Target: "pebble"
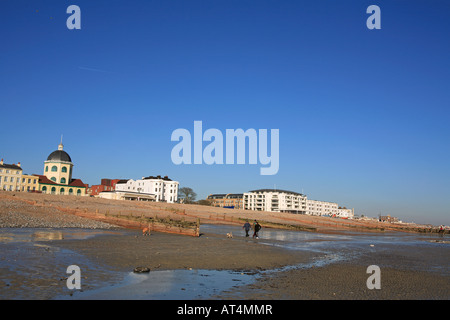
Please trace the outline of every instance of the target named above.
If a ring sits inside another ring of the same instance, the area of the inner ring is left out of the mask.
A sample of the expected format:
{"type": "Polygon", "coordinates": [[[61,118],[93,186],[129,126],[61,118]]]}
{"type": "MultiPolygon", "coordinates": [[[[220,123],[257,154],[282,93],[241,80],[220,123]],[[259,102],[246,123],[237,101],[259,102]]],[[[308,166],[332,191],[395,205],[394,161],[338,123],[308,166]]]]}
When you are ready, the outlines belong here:
{"type": "Polygon", "coordinates": [[[41,208],[36,207],[15,201],[7,200],[2,200],[0,203],[0,228],[72,228],[95,229],[117,229],[117,226],[99,221],[92,220],[85,218],[59,212],[54,209],[48,208],[43,213],[41,208]],[[56,212],[48,212],[52,210],[56,212]]]}

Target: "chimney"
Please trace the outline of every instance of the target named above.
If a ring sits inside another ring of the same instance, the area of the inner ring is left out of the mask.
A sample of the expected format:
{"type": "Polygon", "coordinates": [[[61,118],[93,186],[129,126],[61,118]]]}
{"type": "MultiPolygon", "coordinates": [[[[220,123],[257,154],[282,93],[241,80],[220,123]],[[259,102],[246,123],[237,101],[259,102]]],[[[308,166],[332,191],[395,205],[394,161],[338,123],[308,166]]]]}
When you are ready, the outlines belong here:
{"type": "Polygon", "coordinates": [[[18,163],[18,167],[21,167],[21,163],[19,161],[18,163]]]}
{"type": "Polygon", "coordinates": [[[3,165],[3,157],[0,161],[0,165],[3,165]]]}

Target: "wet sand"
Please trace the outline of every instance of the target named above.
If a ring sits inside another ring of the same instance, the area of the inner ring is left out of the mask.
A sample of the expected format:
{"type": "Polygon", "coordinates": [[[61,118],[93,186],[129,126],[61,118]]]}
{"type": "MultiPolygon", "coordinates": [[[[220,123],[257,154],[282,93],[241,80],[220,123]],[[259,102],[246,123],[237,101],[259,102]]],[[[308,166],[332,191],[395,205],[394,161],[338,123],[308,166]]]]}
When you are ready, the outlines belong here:
{"type": "MultiPolygon", "coordinates": [[[[148,237],[144,237],[139,233],[130,232],[122,236],[114,236],[106,235],[84,240],[70,240],[59,242],[58,246],[75,251],[100,264],[106,265],[116,271],[131,271],[137,266],[146,266],[152,270],[199,269],[249,271],[259,273],[258,280],[251,284],[243,286],[238,286],[212,297],[213,299],[288,300],[332,300],[336,299],[365,300],[450,300],[450,246],[445,243],[433,246],[397,245],[393,244],[377,245],[358,252],[355,258],[342,262],[331,263],[321,266],[303,267],[316,258],[321,258],[324,254],[306,250],[291,250],[267,244],[279,244],[276,240],[257,240],[240,236],[229,239],[219,234],[205,234],[198,238],[159,233],[155,233],[148,237]],[[367,267],[375,264],[381,268],[381,289],[368,290],[366,283],[368,278],[367,267]],[[287,265],[289,270],[281,271],[287,265]]],[[[429,239],[422,240],[428,243],[429,239]]]]}
{"type": "Polygon", "coordinates": [[[138,266],[148,267],[152,270],[195,269],[204,269],[257,270],[272,269],[287,265],[292,265],[307,261],[310,257],[310,254],[298,251],[294,252],[290,250],[275,247],[260,245],[257,240],[243,237],[236,237],[229,239],[221,235],[213,234],[204,234],[199,237],[193,237],[180,235],[160,233],[153,233],[149,236],[142,236],[141,232],[131,231],[122,236],[112,236],[106,235],[84,240],[69,240],[58,243],[58,246],[80,253],[96,262],[105,264],[119,271],[131,271],[138,266]]]}
{"type": "Polygon", "coordinates": [[[60,235],[57,239],[41,241],[34,237],[33,241],[20,245],[13,243],[4,243],[0,245],[3,254],[0,260],[0,299],[49,299],[71,295],[73,291],[66,289],[66,269],[70,264],[78,265],[82,271],[83,292],[90,290],[119,283],[125,275],[131,272],[137,267],[148,267],[152,272],[166,270],[196,270],[200,269],[215,270],[233,270],[241,272],[252,273],[305,262],[310,258],[310,254],[259,244],[257,240],[238,236],[230,239],[218,234],[204,234],[198,237],[153,232],[150,236],[143,236],[141,231],[131,230],[117,230],[82,239],[64,239],[60,235]]]}
{"type": "MultiPolygon", "coordinates": [[[[392,253],[391,255],[372,253],[371,254],[349,262],[329,264],[325,266],[308,268],[300,268],[287,271],[274,273],[262,277],[259,281],[244,287],[237,288],[225,293],[218,297],[224,299],[234,299],[244,295],[246,299],[255,300],[265,299],[274,300],[450,300],[450,275],[434,271],[417,270],[416,266],[404,260],[402,254],[392,253]],[[380,289],[368,289],[366,282],[370,274],[366,273],[368,265],[377,264],[380,268],[380,289]]],[[[422,260],[420,252],[416,252],[414,256],[418,263],[426,263],[426,258],[422,260]]],[[[435,253],[440,254],[442,250],[436,250],[435,253]]],[[[450,250],[446,250],[447,255],[450,250]]]]}
{"type": "MultiPolygon", "coordinates": [[[[100,205],[111,210],[116,206],[121,210],[126,206],[144,212],[164,204],[137,204],[71,197],[31,194],[19,194],[33,203],[28,203],[8,195],[0,203],[0,218],[5,227],[43,227],[58,228],[71,227],[111,229],[110,233],[84,239],[54,239],[50,241],[33,240],[29,245],[17,246],[12,243],[0,243],[2,254],[0,261],[0,299],[48,299],[71,294],[65,286],[66,269],[69,264],[78,264],[82,270],[83,287],[85,291],[116,283],[127,273],[139,266],[149,267],[152,271],[181,269],[236,270],[260,275],[255,283],[234,288],[216,295],[213,299],[317,299],[412,299],[431,299],[448,300],[450,289],[450,245],[446,234],[443,242],[428,246],[387,243],[370,247],[356,247],[357,254],[348,260],[310,267],[293,267],[281,272],[279,268],[287,266],[302,266],[324,254],[316,251],[287,249],[282,241],[276,240],[244,238],[238,231],[232,239],[226,238],[225,233],[206,232],[199,237],[153,232],[151,236],[143,237],[141,231],[125,229],[115,230],[113,226],[63,213],[55,207],[66,205],[89,211],[101,210],[100,205]],[[378,265],[381,269],[381,290],[367,290],[366,281],[369,276],[366,271],[368,265],[378,265]],[[40,261],[32,268],[34,260],[40,261]]],[[[210,211],[218,209],[201,206],[185,206],[182,215],[211,218],[210,211]]],[[[275,219],[271,214],[242,212],[252,218],[275,219]]],[[[322,228],[322,232],[335,233],[343,232],[335,228],[322,228]]],[[[309,217],[301,217],[301,223],[317,223],[309,217]]],[[[350,253],[354,248],[345,244],[335,251],[345,248],[350,253]]],[[[372,233],[374,239],[384,236],[383,232],[372,233]]],[[[436,239],[426,238],[423,242],[441,240],[435,235],[436,239]]],[[[207,223],[226,223],[223,221],[215,220],[207,223]]],[[[165,212],[173,214],[172,209],[164,208],[165,212]]],[[[325,242],[319,238],[310,241],[325,242]]],[[[320,235],[308,231],[307,235],[320,235]]],[[[229,227],[222,225],[223,232],[229,227]]],[[[235,230],[243,231],[239,225],[235,230]]]]}

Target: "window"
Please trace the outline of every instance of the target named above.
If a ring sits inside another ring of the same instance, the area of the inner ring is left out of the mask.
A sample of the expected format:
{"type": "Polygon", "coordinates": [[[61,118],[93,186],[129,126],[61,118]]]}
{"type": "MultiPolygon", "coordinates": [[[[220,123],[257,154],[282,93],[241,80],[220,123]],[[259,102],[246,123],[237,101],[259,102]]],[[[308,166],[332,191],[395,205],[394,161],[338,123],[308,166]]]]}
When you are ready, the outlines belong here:
{"type": "Polygon", "coordinates": [[[66,183],[66,179],[65,178],[61,178],[60,182],[61,180],[61,183],[66,183]]]}
{"type": "Polygon", "coordinates": [[[77,191],[77,195],[81,195],[81,190],[79,188],[77,191]]]}
{"type": "Polygon", "coordinates": [[[52,172],[57,172],[57,167],[55,166],[54,165],[51,169],[52,172]]]}
{"type": "Polygon", "coordinates": [[[73,188],[69,189],[69,195],[72,195],[73,193],[73,189],[71,189],[73,188]]]}
{"type": "Polygon", "coordinates": [[[45,172],[48,172],[48,166],[45,167],[45,172]]]}
{"type": "Polygon", "coordinates": [[[66,173],[67,171],[67,167],[62,167],[61,172],[66,173]]]}
{"type": "Polygon", "coordinates": [[[56,188],[54,187],[51,188],[51,193],[54,194],[56,193],[56,188]]]}
{"type": "Polygon", "coordinates": [[[47,189],[47,187],[45,186],[42,187],[42,192],[45,193],[46,193],[47,189]]]}
{"type": "Polygon", "coordinates": [[[53,176],[50,180],[54,181],[55,182],[56,182],[56,178],[54,177],[53,176]]]}
{"type": "Polygon", "coordinates": [[[63,195],[65,191],[65,189],[63,188],[60,189],[60,194],[62,194],[63,195]]]}

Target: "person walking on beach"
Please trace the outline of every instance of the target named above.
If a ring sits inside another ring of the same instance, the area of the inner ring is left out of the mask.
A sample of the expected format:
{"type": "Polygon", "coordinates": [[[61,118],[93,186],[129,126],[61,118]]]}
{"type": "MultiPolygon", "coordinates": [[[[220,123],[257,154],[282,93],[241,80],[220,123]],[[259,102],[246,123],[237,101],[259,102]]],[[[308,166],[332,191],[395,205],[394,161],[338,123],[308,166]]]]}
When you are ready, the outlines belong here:
{"type": "Polygon", "coordinates": [[[440,237],[443,237],[445,231],[444,230],[443,225],[440,225],[438,233],[440,237]]]}
{"type": "Polygon", "coordinates": [[[251,228],[251,226],[249,222],[248,223],[248,219],[247,221],[243,226],[244,229],[246,234],[245,237],[249,237],[249,231],[251,228]]]}
{"type": "Polygon", "coordinates": [[[258,234],[259,230],[260,232],[261,226],[255,219],[254,226],[254,231],[253,238],[259,239],[258,234]]]}

